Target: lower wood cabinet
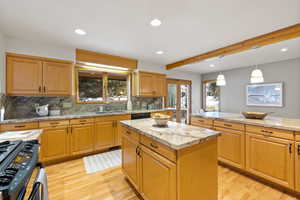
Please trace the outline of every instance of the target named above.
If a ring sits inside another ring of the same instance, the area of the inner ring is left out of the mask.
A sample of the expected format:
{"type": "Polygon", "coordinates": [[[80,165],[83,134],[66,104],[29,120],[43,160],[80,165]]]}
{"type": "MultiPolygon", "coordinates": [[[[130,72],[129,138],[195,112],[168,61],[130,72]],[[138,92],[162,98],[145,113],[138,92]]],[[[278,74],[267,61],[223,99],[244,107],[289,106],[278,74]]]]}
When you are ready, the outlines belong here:
{"type": "MultiPolygon", "coordinates": [[[[298,192],[300,192],[300,142],[295,142],[295,190],[298,192]]],[[[299,138],[299,135],[298,136],[299,138]]]]}
{"type": "Polygon", "coordinates": [[[115,134],[116,130],[115,129],[116,125],[116,121],[106,121],[102,122],[95,122],[95,127],[94,142],[94,146],[95,150],[100,150],[107,147],[111,147],[114,146],[115,142],[115,134]]]}
{"type": "Polygon", "coordinates": [[[46,161],[64,158],[68,156],[69,156],[69,141],[70,137],[69,132],[69,127],[67,126],[62,126],[64,127],[45,128],[41,137],[41,159],[42,161],[46,161]]]}
{"type": "Polygon", "coordinates": [[[142,146],[139,153],[140,175],[140,192],[144,199],[155,200],[176,200],[176,165],[165,158],[143,146],[142,146]]]}
{"type": "Polygon", "coordinates": [[[216,130],[221,132],[221,136],[218,137],[218,159],[223,162],[231,165],[238,168],[243,169],[245,168],[245,134],[243,131],[231,130],[232,129],[218,128],[217,126],[216,130]]]}
{"type": "Polygon", "coordinates": [[[247,133],[246,136],[246,170],[251,173],[270,181],[289,188],[294,189],[294,141],[282,139],[255,134],[247,133]]]}
{"type": "Polygon", "coordinates": [[[139,143],[135,140],[129,137],[123,136],[122,141],[122,165],[123,171],[127,177],[131,182],[136,189],[138,190],[139,183],[138,176],[139,171],[138,162],[138,158],[137,151],[139,143]]]}
{"type": "Polygon", "coordinates": [[[94,124],[90,123],[88,123],[86,124],[72,125],[71,130],[71,153],[72,155],[76,155],[85,153],[92,152],[94,147],[94,124]]]}

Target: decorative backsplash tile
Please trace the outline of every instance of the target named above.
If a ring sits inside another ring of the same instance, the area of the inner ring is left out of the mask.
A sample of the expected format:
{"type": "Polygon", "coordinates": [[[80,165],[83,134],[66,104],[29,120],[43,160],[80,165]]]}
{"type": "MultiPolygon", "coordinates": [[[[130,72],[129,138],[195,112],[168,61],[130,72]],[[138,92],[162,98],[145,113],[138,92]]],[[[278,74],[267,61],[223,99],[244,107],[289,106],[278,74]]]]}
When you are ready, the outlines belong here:
{"type": "MultiPolygon", "coordinates": [[[[96,112],[100,104],[76,104],[75,98],[71,97],[25,97],[21,96],[17,97],[1,95],[0,98],[0,106],[5,108],[5,119],[10,119],[29,118],[38,116],[35,111],[36,105],[44,105],[49,104],[49,108],[50,110],[56,107],[60,108],[62,115],[69,114],[83,113],[90,112],[96,112]],[[69,104],[71,105],[66,107],[63,106],[69,104]]],[[[155,98],[136,97],[132,97],[132,106],[133,110],[148,109],[161,109],[162,107],[163,101],[161,97],[155,98]]],[[[105,111],[119,111],[127,109],[127,104],[102,104],[105,111]]]]}

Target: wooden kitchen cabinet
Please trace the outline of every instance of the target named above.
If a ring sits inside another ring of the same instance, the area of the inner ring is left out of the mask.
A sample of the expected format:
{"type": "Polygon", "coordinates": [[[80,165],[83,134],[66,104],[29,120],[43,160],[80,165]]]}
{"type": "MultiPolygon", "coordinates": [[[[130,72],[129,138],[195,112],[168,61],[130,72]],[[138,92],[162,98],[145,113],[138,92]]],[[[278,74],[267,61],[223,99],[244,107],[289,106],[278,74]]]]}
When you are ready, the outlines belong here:
{"type": "Polygon", "coordinates": [[[245,133],[241,131],[223,128],[216,127],[216,130],[221,132],[221,136],[218,137],[218,159],[222,162],[226,163],[238,168],[243,169],[245,168],[245,133]]]}
{"type": "Polygon", "coordinates": [[[102,122],[95,122],[94,146],[95,150],[101,150],[101,149],[110,147],[114,146],[115,142],[115,134],[116,130],[115,129],[116,125],[116,121],[106,121],[102,122]]]}
{"type": "Polygon", "coordinates": [[[6,79],[6,90],[8,95],[15,95],[19,96],[24,95],[24,96],[31,95],[36,96],[34,95],[39,95],[42,91],[42,61],[16,57],[7,56],[6,79]]]}
{"type": "Polygon", "coordinates": [[[293,189],[294,187],[294,141],[272,137],[249,133],[246,133],[246,170],[251,173],[261,177],[274,183],[293,189]]]}
{"type": "Polygon", "coordinates": [[[129,180],[130,180],[134,187],[138,190],[139,188],[139,184],[138,173],[139,175],[138,157],[137,152],[139,144],[138,141],[129,136],[123,135],[122,140],[122,167],[123,171],[129,180]]]}
{"type": "Polygon", "coordinates": [[[45,95],[50,96],[70,96],[72,91],[71,92],[72,84],[72,69],[70,65],[70,64],[63,63],[49,62],[43,62],[43,91],[45,95]]]}
{"type": "Polygon", "coordinates": [[[43,162],[60,159],[64,158],[69,156],[70,152],[69,151],[69,127],[67,126],[63,126],[59,127],[47,128],[43,129],[43,133],[41,136],[41,159],[43,162]]]}
{"type": "Polygon", "coordinates": [[[165,158],[148,149],[147,147],[142,146],[139,153],[140,173],[140,192],[144,199],[155,200],[176,200],[176,165],[165,158]],[[152,186],[159,186],[160,187],[154,187],[152,186]]]}
{"type": "Polygon", "coordinates": [[[71,130],[71,154],[74,155],[78,155],[80,154],[92,152],[94,147],[94,124],[90,123],[85,123],[87,124],[72,125],[71,130]]]}
{"type": "Polygon", "coordinates": [[[164,74],[153,73],[147,72],[142,72],[141,71],[133,73],[132,81],[133,85],[132,90],[132,95],[135,96],[154,97],[158,97],[167,95],[166,94],[166,75],[164,74]]]}
{"type": "Polygon", "coordinates": [[[300,192],[300,142],[295,142],[295,190],[298,192],[300,192]]]}
{"type": "Polygon", "coordinates": [[[191,125],[196,126],[198,126],[204,128],[213,129],[213,120],[211,119],[199,117],[193,117],[195,116],[191,117],[191,125]]]}
{"type": "Polygon", "coordinates": [[[14,54],[8,53],[6,58],[7,60],[6,86],[7,94],[13,96],[70,96],[72,93],[72,62],[54,59],[37,57],[24,55],[14,54]]]}

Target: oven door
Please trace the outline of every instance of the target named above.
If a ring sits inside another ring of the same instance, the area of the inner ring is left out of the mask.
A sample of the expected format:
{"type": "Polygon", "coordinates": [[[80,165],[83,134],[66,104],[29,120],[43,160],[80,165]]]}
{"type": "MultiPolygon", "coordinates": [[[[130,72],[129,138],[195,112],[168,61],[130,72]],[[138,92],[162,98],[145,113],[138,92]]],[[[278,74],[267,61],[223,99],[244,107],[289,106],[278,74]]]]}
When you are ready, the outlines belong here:
{"type": "Polygon", "coordinates": [[[39,165],[37,165],[34,169],[30,177],[27,182],[27,184],[23,187],[21,192],[20,192],[18,197],[17,200],[41,200],[41,195],[42,185],[38,183],[36,183],[36,181],[41,169],[41,166],[39,165]]]}

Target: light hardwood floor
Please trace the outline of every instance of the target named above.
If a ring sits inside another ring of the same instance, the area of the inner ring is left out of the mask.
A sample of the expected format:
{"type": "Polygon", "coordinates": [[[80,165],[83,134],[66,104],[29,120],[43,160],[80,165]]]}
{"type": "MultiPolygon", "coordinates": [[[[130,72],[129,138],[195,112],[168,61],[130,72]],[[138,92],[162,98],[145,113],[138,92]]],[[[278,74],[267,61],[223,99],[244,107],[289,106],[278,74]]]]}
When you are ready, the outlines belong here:
{"type": "MultiPolygon", "coordinates": [[[[141,200],[132,189],[126,180],[125,180],[120,167],[113,168],[105,171],[91,174],[86,174],[84,167],[83,160],[81,159],[71,161],[46,167],[48,177],[48,181],[50,200],[141,200]]],[[[245,176],[239,174],[229,169],[219,166],[219,200],[296,200],[297,198],[288,195],[245,176]]]]}

